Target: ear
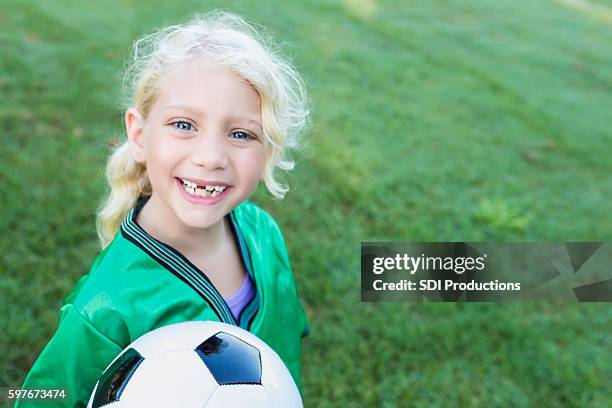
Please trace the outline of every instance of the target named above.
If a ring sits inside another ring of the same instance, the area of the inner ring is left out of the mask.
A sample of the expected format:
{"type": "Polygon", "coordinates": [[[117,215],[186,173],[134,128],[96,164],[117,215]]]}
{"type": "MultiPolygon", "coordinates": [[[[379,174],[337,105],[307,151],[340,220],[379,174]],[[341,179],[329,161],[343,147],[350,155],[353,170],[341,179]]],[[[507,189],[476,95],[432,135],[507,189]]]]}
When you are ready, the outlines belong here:
{"type": "Polygon", "coordinates": [[[125,126],[131,153],[134,160],[139,163],[145,163],[146,159],[144,147],[144,137],[143,133],[144,125],[144,121],[141,115],[136,108],[132,107],[125,112],[125,126]]]}

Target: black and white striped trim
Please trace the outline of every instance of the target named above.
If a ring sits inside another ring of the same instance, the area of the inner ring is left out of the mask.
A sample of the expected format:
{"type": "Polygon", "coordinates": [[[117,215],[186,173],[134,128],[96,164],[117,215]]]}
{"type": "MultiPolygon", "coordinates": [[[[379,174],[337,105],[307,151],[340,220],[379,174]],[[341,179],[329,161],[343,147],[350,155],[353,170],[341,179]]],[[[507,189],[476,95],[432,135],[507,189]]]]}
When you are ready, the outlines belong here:
{"type": "MultiPolygon", "coordinates": [[[[208,303],[221,322],[239,326],[248,330],[251,325],[259,306],[259,291],[257,290],[248,305],[241,311],[238,322],[234,318],[226,302],[205,274],[179,252],[170,246],[153,238],[136,223],[136,215],[145,203],[141,200],[128,214],[120,226],[123,237],[136,245],[171,273],[188,285],[200,295],[204,301],[208,303]]],[[[251,267],[251,263],[248,251],[233,212],[230,215],[231,225],[246,269],[255,285],[256,280],[251,267]]]]}
{"type": "Polygon", "coordinates": [[[252,282],[255,287],[255,294],[246,306],[241,310],[239,317],[239,326],[246,329],[250,328],[255,315],[259,308],[260,302],[260,294],[258,288],[257,290],[255,275],[252,269],[252,265],[248,250],[233,211],[230,214],[230,216],[232,229],[234,230],[234,236],[236,239],[238,247],[242,256],[242,260],[247,272],[251,278],[252,282]]]}

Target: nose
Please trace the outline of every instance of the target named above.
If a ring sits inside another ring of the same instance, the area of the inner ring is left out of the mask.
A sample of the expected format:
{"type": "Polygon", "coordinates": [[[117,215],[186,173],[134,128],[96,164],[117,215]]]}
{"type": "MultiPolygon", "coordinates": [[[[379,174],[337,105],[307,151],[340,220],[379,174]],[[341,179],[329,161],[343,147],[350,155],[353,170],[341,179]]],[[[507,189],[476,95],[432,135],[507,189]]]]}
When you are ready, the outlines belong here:
{"type": "Polygon", "coordinates": [[[228,155],[225,137],[222,133],[218,132],[202,134],[196,139],[192,154],[192,161],[195,165],[204,167],[209,170],[226,167],[228,163],[228,155]]]}

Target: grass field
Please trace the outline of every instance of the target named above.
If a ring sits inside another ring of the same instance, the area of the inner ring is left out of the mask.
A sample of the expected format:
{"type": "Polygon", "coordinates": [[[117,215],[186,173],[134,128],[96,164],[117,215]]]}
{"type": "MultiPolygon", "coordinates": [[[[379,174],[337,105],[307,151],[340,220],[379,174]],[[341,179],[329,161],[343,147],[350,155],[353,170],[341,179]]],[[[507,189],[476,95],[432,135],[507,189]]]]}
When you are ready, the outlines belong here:
{"type": "Polygon", "coordinates": [[[103,172],[109,139],[123,137],[118,103],[122,64],[132,41],[140,35],[196,12],[222,7],[261,23],[281,42],[307,80],[314,108],[309,152],[299,157],[297,168],[288,179],[292,190],[284,201],[273,201],[261,187],[252,199],[274,215],[284,232],[303,303],[311,321],[311,335],[304,341],[303,368],[304,396],[306,407],[509,407],[612,407],[612,308],[607,304],[514,303],[510,304],[360,304],[359,250],[361,241],[609,241],[612,236],[612,133],[610,129],[612,102],[612,22],[602,10],[612,10],[612,1],[599,1],[595,9],[576,6],[577,1],[384,1],[364,0],[289,2],[116,1],[90,2],[0,0],[0,199],[2,203],[0,285],[0,385],[20,385],[35,358],[55,330],[61,301],[97,254],[94,214],[105,187],[103,172]]]}

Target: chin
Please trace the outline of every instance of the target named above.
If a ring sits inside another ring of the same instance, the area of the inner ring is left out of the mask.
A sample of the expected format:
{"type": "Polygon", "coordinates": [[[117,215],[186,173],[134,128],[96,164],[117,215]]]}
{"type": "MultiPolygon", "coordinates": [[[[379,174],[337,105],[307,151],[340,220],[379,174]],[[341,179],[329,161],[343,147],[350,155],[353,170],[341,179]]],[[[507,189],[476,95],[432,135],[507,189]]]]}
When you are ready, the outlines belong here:
{"type": "Polygon", "coordinates": [[[187,226],[191,228],[204,229],[208,228],[214,225],[219,222],[221,218],[214,216],[209,215],[201,216],[203,215],[197,216],[195,214],[191,216],[180,217],[181,221],[187,226]]]}

